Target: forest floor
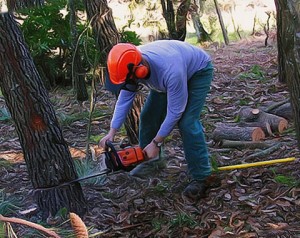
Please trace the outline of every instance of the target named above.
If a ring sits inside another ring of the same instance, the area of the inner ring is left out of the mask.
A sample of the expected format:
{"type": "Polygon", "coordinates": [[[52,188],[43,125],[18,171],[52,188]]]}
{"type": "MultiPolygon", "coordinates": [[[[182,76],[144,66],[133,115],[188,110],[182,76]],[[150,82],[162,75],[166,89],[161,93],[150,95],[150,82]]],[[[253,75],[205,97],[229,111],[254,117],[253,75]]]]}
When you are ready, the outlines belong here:
{"type": "MultiPolygon", "coordinates": [[[[215,76],[202,119],[206,132],[209,149],[214,164],[222,166],[292,157],[297,157],[296,161],[266,166],[215,172],[221,181],[221,185],[208,191],[206,197],[196,203],[189,202],[180,194],[188,182],[181,141],[176,127],[165,144],[165,154],[167,161],[167,167],[159,172],[145,179],[135,178],[124,172],[81,183],[89,209],[83,220],[89,230],[90,237],[204,237],[215,238],[220,237],[259,238],[280,237],[300,237],[300,170],[299,155],[293,122],[289,121],[288,128],[281,134],[276,133],[267,137],[261,142],[270,144],[269,148],[262,149],[246,148],[224,148],[221,144],[213,143],[211,135],[218,122],[229,123],[235,122],[238,112],[242,106],[264,108],[287,99],[289,94],[286,85],[278,83],[277,64],[277,51],[276,42],[271,41],[269,46],[265,47],[263,38],[254,38],[233,43],[223,48],[207,48],[213,58],[215,69],[215,76]]],[[[70,222],[63,222],[61,218],[48,219],[47,223],[41,222],[35,212],[36,205],[33,195],[33,191],[26,168],[18,138],[11,120],[0,120],[1,137],[0,158],[0,207],[12,201],[16,202],[18,208],[10,207],[15,212],[6,215],[17,217],[51,227],[62,237],[73,237],[70,222]]],[[[69,144],[73,158],[84,158],[87,130],[87,116],[74,120],[74,115],[83,114],[88,110],[88,103],[81,107],[71,95],[60,89],[50,93],[58,117],[61,121],[65,139],[69,144]]],[[[114,103],[114,97],[106,91],[99,91],[95,110],[104,112],[102,118],[94,121],[91,128],[92,139],[105,134],[109,128],[109,121],[114,103]]],[[[46,237],[41,233],[22,225],[11,224],[18,237],[46,237]]],[[[96,140],[91,143],[97,161],[100,152],[96,140]]],[[[4,118],[4,99],[0,97],[1,118],[4,118]]],[[[91,173],[100,171],[91,169],[91,173]]],[[[122,137],[121,132],[118,139],[122,137]]],[[[63,217],[63,212],[59,215],[63,217]]]]}

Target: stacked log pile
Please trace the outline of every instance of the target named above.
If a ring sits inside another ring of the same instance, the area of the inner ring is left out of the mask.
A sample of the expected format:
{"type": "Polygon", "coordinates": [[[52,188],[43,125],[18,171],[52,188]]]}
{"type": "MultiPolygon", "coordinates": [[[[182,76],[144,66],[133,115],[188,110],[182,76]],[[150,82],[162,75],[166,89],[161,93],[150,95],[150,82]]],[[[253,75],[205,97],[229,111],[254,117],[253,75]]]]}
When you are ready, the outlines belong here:
{"type": "Polygon", "coordinates": [[[212,138],[214,142],[219,143],[223,141],[234,141],[255,142],[264,140],[266,137],[271,136],[277,135],[283,133],[288,127],[288,120],[292,120],[291,108],[289,103],[285,103],[277,106],[273,106],[262,110],[262,109],[246,107],[242,107],[238,113],[239,122],[235,123],[218,123],[212,134],[212,138]]]}

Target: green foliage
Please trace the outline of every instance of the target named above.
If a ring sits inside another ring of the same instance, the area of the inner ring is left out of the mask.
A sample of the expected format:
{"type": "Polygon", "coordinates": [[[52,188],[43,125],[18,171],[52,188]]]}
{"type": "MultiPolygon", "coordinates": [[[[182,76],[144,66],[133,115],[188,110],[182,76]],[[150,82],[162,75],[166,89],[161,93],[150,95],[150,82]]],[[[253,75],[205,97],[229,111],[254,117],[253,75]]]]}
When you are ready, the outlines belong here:
{"type": "Polygon", "coordinates": [[[2,107],[1,109],[0,107],[0,121],[9,121],[11,118],[11,116],[9,112],[6,107],[2,107]]]}
{"type": "MultiPolygon", "coordinates": [[[[89,112],[87,111],[82,111],[84,112],[71,113],[73,114],[58,113],[57,114],[58,119],[61,125],[69,125],[76,121],[83,121],[87,122],[89,117],[89,112]]],[[[98,111],[94,111],[93,116],[94,117],[99,117],[103,115],[102,112],[98,111]]]]}
{"type": "Polygon", "coordinates": [[[175,218],[169,223],[171,223],[171,227],[188,227],[192,228],[196,226],[197,224],[197,223],[194,218],[194,217],[189,215],[185,213],[178,213],[175,218]]]}
{"type": "Polygon", "coordinates": [[[168,189],[169,186],[171,186],[167,183],[159,183],[152,188],[151,189],[151,193],[153,194],[162,195],[166,193],[168,189]]]}
{"type": "Polygon", "coordinates": [[[239,105],[242,106],[246,106],[250,104],[248,103],[252,100],[248,98],[244,98],[239,100],[239,105]]]}
{"type": "Polygon", "coordinates": [[[91,135],[90,138],[90,142],[98,143],[102,138],[104,136],[98,135],[91,135]]]}
{"type": "MultiPolygon", "coordinates": [[[[21,10],[18,12],[23,20],[22,24],[20,26],[32,56],[40,74],[44,78],[48,79],[52,83],[59,78],[64,79],[66,76],[67,69],[70,67],[72,60],[73,45],[70,24],[70,15],[67,9],[68,0],[53,0],[51,1],[47,1],[43,7],[30,8],[21,10]]],[[[85,68],[89,66],[87,57],[95,58],[96,50],[94,38],[90,37],[90,31],[86,31],[88,32],[80,38],[79,45],[79,50],[82,49],[88,55],[82,54],[83,60],[83,67],[85,68]]],[[[87,28],[82,21],[77,21],[77,31],[79,35],[87,28]]],[[[76,9],[83,10],[83,4],[80,5],[81,1],[76,1],[76,9]]]]}
{"type": "Polygon", "coordinates": [[[64,220],[66,220],[68,218],[69,212],[67,208],[64,207],[62,208],[57,212],[56,216],[60,217],[64,220]]]}
{"type": "Polygon", "coordinates": [[[130,26],[132,22],[132,20],[129,20],[127,24],[128,25],[123,26],[120,32],[121,37],[120,41],[123,42],[127,42],[131,43],[135,45],[141,45],[142,43],[142,41],[140,37],[135,31],[127,30],[126,29],[126,28],[130,28],[130,26]]]}
{"type": "Polygon", "coordinates": [[[6,194],[3,189],[1,190],[0,191],[0,214],[4,215],[14,213],[20,208],[18,206],[20,205],[18,200],[15,198],[11,196],[12,197],[7,197],[6,194]]]}
{"type": "Polygon", "coordinates": [[[239,74],[239,78],[242,79],[251,79],[255,80],[264,81],[266,79],[265,74],[266,74],[261,67],[262,66],[257,65],[253,65],[249,71],[247,72],[246,72],[239,74]]]}
{"type": "Polygon", "coordinates": [[[141,45],[142,41],[135,31],[122,31],[121,34],[121,42],[129,42],[135,45],[141,45]]]}
{"type": "Polygon", "coordinates": [[[216,156],[212,155],[211,155],[210,159],[212,170],[216,172],[218,171],[218,164],[216,156]]]}
{"type": "Polygon", "coordinates": [[[18,13],[25,15],[24,21],[21,25],[21,28],[24,34],[27,43],[32,51],[32,54],[35,56],[49,53],[57,47],[61,49],[67,47],[69,41],[70,31],[70,27],[68,23],[69,19],[63,15],[60,11],[64,8],[66,4],[66,0],[55,0],[46,3],[43,7],[31,8],[22,10],[18,13]]]}
{"type": "Polygon", "coordinates": [[[288,186],[291,187],[299,185],[299,182],[296,181],[296,179],[290,176],[282,175],[276,175],[275,177],[275,181],[277,182],[288,186]]]}
{"type": "Polygon", "coordinates": [[[12,163],[8,160],[7,160],[0,158],[0,167],[3,168],[11,168],[12,167],[12,163]]]}
{"type": "Polygon", "coordinates": [[[152,227],[155,228],[153,229],[157,231],[161,230],[163,225],[167,223],[167,221],[161,218],[155,218],[151,221],[152,227]]]}
{"type": "MultiPolygon", "coordinates": [[[[83,177],[91,175],[100,172],[94,162],[90,159],[76,159],[75,162],[76,173],[77,173],[79,177],[83,177]]],[[[104,175],[102,176],[95,177],[85,180],[81,181],[90,184],[103,184],[106,178],[106,176],[104,175]]]]}
{"type": "Polygon", "coordinates": [[[298,179],[296,179],[291,176],[284,175],[280,174],[277,174],[276,169],[277,168],[271,168],[270,170],[273,172],[274,176],[274,180],[278,183],[286,185],[290,187],[297,186],[299,186],[300,184],[297,180],[298,179]]]}

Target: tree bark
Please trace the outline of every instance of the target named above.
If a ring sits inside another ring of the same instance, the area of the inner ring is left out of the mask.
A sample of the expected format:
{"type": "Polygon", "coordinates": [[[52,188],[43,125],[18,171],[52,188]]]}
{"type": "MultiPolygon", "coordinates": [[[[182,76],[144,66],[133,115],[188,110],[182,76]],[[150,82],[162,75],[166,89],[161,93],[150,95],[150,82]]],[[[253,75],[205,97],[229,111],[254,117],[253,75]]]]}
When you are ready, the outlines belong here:
{"type": "Polygon", "coordinates": [[[185,0],[183,1],[182,1],[177,10],[176,19],[176,25],[177,35],[177,39],[181,41],[184,41],[186,37],[186,28],[187,14],[190,7],[191,1],[189,0],[185,0]]]}
{"type": "Polygon", "coordinates": [[[217,0],[214,0],[215,6],[219,20],[223,36],[225,44],[228,45],[229,43],[228,34],[227,36],[227,31],[224,24],[221,12],[219,8],[217,0]]]}
{"type": "Polygon", "coordinates": [[[260,125],[258,126],[265,128],[267,124],[270,128],[268,129],[272,130],[268,133],[272,135],[272,132],[277,132],[281,133],[286,129],[288,125],[288,121],[285,118],[277,116],[276,115],[264,112],[258,109],[254,109],[246,107],[245,108],[241,108],[241,109],[238,114],[240,119],[242,123],[248,123],[247,125],[251,124],[251,123],[255,125],[256,126],[260,125]]]}
{"type": "Polygon", "coordinates": [[[296,0],[275,0],[275,2],[277,13],[277,27],[278,35],[277,33],[278,47],[279,75],[279,82],[286,82],[289,89],[292,108],[293,109],[294,121],[296,132],[298,144],[298,148],[300,149],[300,107],[299,103],[300,93],[300,1],[296,0]]]}
{"type": "MultiPolygon", "coordinates": [[[[191,4],[189,11],[191,15],[193,23],[196,33],[197,39],[197,43],[208,41],[212,41],[209,35],[204,28],[200,20],[200,16],[199,12],[202,10],[200,9],[203,4],[201,6],[195,3],[193,4],[191,4]]],[[[201,0],[199,1],[202,2],[201,0]]]]}
{"type": "MultiPolygon", "coordinates": [[[[112,10],[108,6],[106,1],[96,0],[92,0],[90,1],[85,1],[88,17],[91,22],[96,39],[99,49],[102,54],[102,64],[105,64],[107,56],[112,47],[120,41],[120,36],[115,25],[112,13],[112,10]]],[[[133,102],[133,106],[131,110],[126,119],[125,127],[129,141],[133,144],[138,144],[138,137],[139,117],[142,105],[143,97],[141,94],[138,94],[133,102]]]]}
{"type": "MultiPolygon", "coordinates": [[[[44,4],[44,0],[6,0],[7,4],[8,11],[11,12],[17,9],[30,7],[35,6],[35,7],[40,6],[42,6],[44,4]]],[[[1,5],[5,3],[4,2],[5,1],[1,0],[2,2],[2,4],[0,1],[0,8],[1,10],[1,5]]]]}
{"type": "Polygon", "coordinates": [[[177,33],[175,23],[175,14],[174,9],[173,2],[169,0],[161,0],[161,2],[163,13],[163,17],[164,17],[166,21],[167,27],[169,34],[169,38],[173,39],[177,39],[177,33]]]}
{"type": "Polygon", "coordinates": [[[169,38],[177,40],[184,41],[186,37],[186,19],[187,15],[191,2],[190,0],[185,0],[181,2],[177,10],[177,14],[175,16],[175,9],[174,11],[173,1],[167,0],[161,0],[161,3],[163,11],[163,17],[165,18],[169,34],[169,38]]]}
{"type": "Polygon", "coordinates": [[[276,105],[277,104],[272,105],[268,108],[266,108],[265,112],[273,114],[284,118],[289,121],[292,121],[294,117],[293,118],[293,113],[292,109],[291,104],[290,102],[287,102],[276,105]]]}
{"type": "Polygon", "coordinates": [[[265,138],[265,135],[263,131],[260,127],[247,127],[231,126],[221,125],[216,127],[212,134],[212,139],[216,142],[222,141],[223,140],[244,141],[257,141],[261,140],[265,138]]]}
{"type": "Polygon", "coordinates": [[[74,92],[75,92],[77,100],[81,102],[88,100],[88,94],[85,82],[84,70],[82,66],[82,61],[79,53],[79,49],[77,47],[78,35],[76,23],[77,22],[77,18],[75,4],[74,0],[69,0],[70,20],[70,25],[72,41],[72,50],[73,58],[72,62],[71,71],[74,92]]]}
{"type": "Polygon", "coordinates": [[[111,7],[109,8],[106,0],[85,0],[85,4],[88,18],[91,22],[91,24],[96,40],[97,45],[101,53],[101,62],[104,64],[106,61],[107,56],[112,47],[120,41],[120,36],[116,27],[113,16],[111,7]]]}
{"type": "Polygon", "coordinates": [[[38,190],[45,188],[51,188],[57,186],[62,183],[70,181],[77,178],[73,160],[69,151],[68,146],[64,139],[55,114],[54,110],[47,93],[27,48],[21,31],[11,15],[7,13],[5,14],[0,14],[0,76],[0,86],[7,106],[15,123],[16,128],[22,148],[29,175],[34,189],[36,189],[37,202],[39,207],[43,213],[44,218],[50,215],[55,215],[59,209],[64,207],[81,215],[85,214],[86,208],[86,204],[80,184],[76,183],[66,186],[58,188],[46,190],[38,190]]]}

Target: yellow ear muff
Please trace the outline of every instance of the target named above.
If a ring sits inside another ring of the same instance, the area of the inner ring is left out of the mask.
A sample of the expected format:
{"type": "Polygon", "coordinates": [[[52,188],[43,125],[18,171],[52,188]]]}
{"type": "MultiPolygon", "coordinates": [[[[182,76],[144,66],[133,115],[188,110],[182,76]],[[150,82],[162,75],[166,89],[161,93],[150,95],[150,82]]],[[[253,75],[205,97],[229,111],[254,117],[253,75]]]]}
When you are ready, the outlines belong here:
{"type": "Polygon", "coordinates": [[[135,70],[135,75],[136,77],[141,79],[146,78],[147,74],[148,76],[149,71],[147,67],[143,65],[139,65],[141,66],[137,66],[135,70]]]}

